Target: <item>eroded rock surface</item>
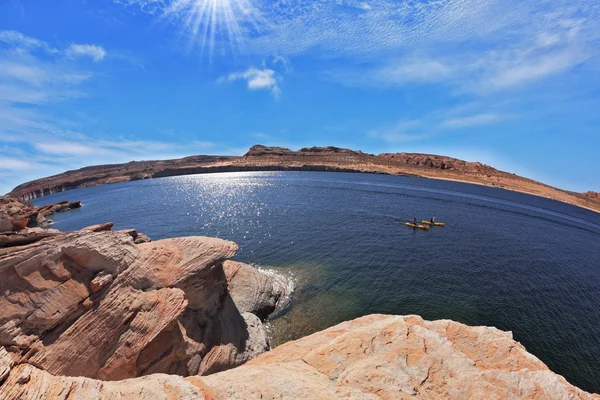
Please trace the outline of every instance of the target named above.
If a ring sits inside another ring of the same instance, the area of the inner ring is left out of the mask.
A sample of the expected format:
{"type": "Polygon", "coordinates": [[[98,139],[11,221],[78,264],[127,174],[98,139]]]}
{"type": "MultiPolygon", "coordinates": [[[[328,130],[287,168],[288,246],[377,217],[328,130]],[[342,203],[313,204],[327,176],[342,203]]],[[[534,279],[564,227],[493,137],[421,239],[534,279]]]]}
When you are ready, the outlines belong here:
{"type": "Polygon", "coordinates": [[[523,346],[513,340],[510,333],[487,327],[471,327],[445,320],[429,322],[417,316],[395,316],[373,315],[344,323],[294,342],[287,343],[234,370],[207,377],[203,380],[217,394],[216,399],[271,398],[325,398],[448,399],[591,399],[600,397],[586,393],[568,383],[564,378],[551,372],[539,359],[528,353],[523,346]]]}
{"type": "MultiPolygon", "coordinates": [[[[12,370],[7,381],[0,389],[0,398],[50,398],[65,399],[74,394],[83,399],[136,397],[154,399],[176,398],[223,399],[336,399],[340,398],[371,399],[600,399],[598,395],[589,394],[571,385],[562,377],[553,373],[539,360],[513,339],[510,333],[487,327],[470,327],[448,320],[426,321],[417,316],[403,316],[371,315],[341,324],[299,340],[285,344],[252,360],[238,368],[204,377],[177,377],[158,374],[121,382],[100,382],[92,379],[56,377],[29,365],[19,365],[12,370]]],[[[212,350],[224,360],[232,356],[226,347],[212,350]]]]}
{"type": "MultiPolygon", "coordinates": [[[[53,236],[25,246],[0,249],[0,343],[17,363],[29,363],[52,375],[80,376],[105,380],[120,380],[155,373],[171,373],[185,376],[210,373],[234,367],[267,350],[269,346],[266,334],[259,318],[237,308],[227,290],[228,281],[222,263],[238,251],[235,243],[213,238],[197,237],[170,239],[136,245],[130,232],[112,232],[107,224],[99,228],[70,233],[55,232],[53,236]],[[225,346],[231,350],[231,357],[206,357],[210,350],[225,346]]],[[[265,295],[279,297],[279,292],[265,295]]]]}
{"type": "Polygon", "coordinates": [[[286,282],[279,276],[262,272],[248,265],[229,260],[222,264],[228,281],[228,290],[238,310],[255,314],[262,319],[266,318],[275,311],[278,305],[288,293],[286,293],[286,282]]]}

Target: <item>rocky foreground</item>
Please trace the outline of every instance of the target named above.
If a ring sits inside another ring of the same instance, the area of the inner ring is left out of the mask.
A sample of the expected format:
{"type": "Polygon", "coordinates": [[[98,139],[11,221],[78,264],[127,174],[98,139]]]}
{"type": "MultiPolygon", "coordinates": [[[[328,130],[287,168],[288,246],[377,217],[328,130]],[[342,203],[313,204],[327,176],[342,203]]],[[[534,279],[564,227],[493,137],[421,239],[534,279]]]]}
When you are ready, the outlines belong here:
{"type": "Polygon", "coordinates": [[[558,200],[600,212],[600,198],[593,192],[582,194],[557,189],[533,180],[502,171],[478,162],[469,162],[449,157],[428,154],[406,153],[383,154],[375,155],[331,146],[305,148],[295,151],[285,148],[255,145],[243,157],[229,156],[195,156],[172,160],[131,162],[126,164],[92,166],[25,183],[15,188],[9,195],[20,199],[27,200],[72,189],[105,184],[163,177],[207,173],[247,171],[308,171],[357,172],[412,176],[459,181],[498,187],[558,200]]]}
{"type": "Polygon", "coordinates": [[[237,244],[216,238],[194,237],[136,242],[139,234],[132,230],[112,232],[112,224],[104,224],[69,233],[55,231],[28,244],[13,244],[0,249],[0,399],[282,399],[378,399],[469,399],[600,399],[573,386],[514,341],[509,333],[486,327],[470,327],[451,321],[425,321],[417,316],[372,315],[344,323],[271,350],[263,322],[288,295],[286,282],[274,275],[268,275],[248,265],[230,260],[237,250],[237,244]]]}

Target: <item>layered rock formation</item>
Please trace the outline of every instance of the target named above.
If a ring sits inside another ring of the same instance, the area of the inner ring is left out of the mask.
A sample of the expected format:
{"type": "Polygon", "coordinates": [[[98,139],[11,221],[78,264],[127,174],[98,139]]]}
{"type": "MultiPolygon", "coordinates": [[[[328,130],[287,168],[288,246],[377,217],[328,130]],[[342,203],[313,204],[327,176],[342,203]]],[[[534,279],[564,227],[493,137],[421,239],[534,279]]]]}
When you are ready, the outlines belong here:
{"type": "MultiPolygon", "coordinates": [[[[28,245],[0,249],[0,344],[3,350],[0,356],[0,376],[4,376],[11,363],[32,365],[53,375],[86,377],[112,381],[159,373],[167,373],[185,376],[210,373],[227,369],[241,364],[269,348],[267,337],[260,319],[253,312],[264,317],[273,312],[283,291],[270,277],[256,278],[256,295],[250,298],[245,293],[229,292],[223,262],[235,254],[237,247],[234,243],[218,239],[199,237],[170,239],[136,245],[131,232],[112,232],[104,225],[72,233],[55,232],[53,236],[28,245]],[[245,306],[243,310],[236,308],[236,302],[245,306]]],[[[261,273],[249,266],[236,263],[237,276],[253,276],[261,273]]]]}
{"type": "MultiPolygon", "coordinates": [[[[357,399],[600,399],[571,385],[563,378],[553,373],[539,360],[531,355],[506,332],[486,327],[470,327],[451,321],[426,321],[416,316],[395,316],[373,315],[344,323],[307,337],[281,346],[254,359],[241,367],[204,377],[181,377],[158,374],[117,382],[106,382],[84,378],[54,376],[29,364],[22,364],[12,368],[0,390],[0,398],[13,399],[71,398],[86,399],[113,398],[180,399],[322,399],[352,398],[357,399]]],[[[0,377],[12,362],[0,353],[0,377]]]]}

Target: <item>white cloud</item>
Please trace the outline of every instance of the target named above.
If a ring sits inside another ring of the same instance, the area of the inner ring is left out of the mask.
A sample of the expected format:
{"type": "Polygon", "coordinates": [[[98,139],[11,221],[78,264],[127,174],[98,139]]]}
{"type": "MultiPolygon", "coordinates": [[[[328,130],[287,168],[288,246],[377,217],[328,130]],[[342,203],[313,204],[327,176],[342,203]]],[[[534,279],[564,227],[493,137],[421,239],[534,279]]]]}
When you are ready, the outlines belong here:
{"type": "Polygon", "coordinates": [[[506,119],[506,116],[498,112],[490,112],[480,111],[481,106],[473,103],[463,105],[449,109],[432,111],[423,115],[417,119],[404,119],[393,125],[387,125],[371,130],[368,134],[369,138],[374,138],[390,144],[413,142],[421,142],[451,134],[455,135],[472,131],[468,128],[473,128],[496,123],[500,123],[506,119]]]}
{"type": "Polygon", "coordinates": [[[517,86],[542,79],[546,77],[564,72],[585,61],[592,56],[589,54],[568,50],[555,52],[536,58],[517,60],[504,68],[499,68],[489,81],[493,87],[503,89],[517,86]]]}
{"type": "Polygon", "coordinates": [[[425,57],[421,58],[414,58],[410,60],[404,60],[390,61],[387,65],[364,69],[326,71],[323,76],[330,80],[337,81],[350,86],[402,86],[412,84],[428,84],[442,82],[448,80],[453,74],[452,68],[446,65],[440,60],[433,60],[425,57]]]}
{"type": "Polygon", "coordinates": [[[269,90],[277,99],[280,95],[281,91],[278,85],[278,81],[282,79],[278,76],[274,70],[266,68],[262,69],[258,69],[254,67],[250,67],[249,69],[243,72],[235,73],[230,74],[227,79],[230,81],[241,80],[246,80],[248,89],[253,90],[269,90]]]}
{"type": "Polygon", "coordinates": [[[425,133],[423,121],[419,120],[406,120],[398,122],[396,125],[376,129],[369,132],[369,137],[381,140],[387,143],[403,143],[423,140],[431,137],[431,133],[425,133]]]}
{"type": "Polygon", "coordinates": [[[48,143],[35,143],[34,146],[39,150],[45,153],[51,154],[64,155],[86,155],[104,153],[103,149],[96,148],[81,144],[77,143],[61,142],[52,142],[48,143]]]}
{"type": "Polygon", "coordinates": [[[482,125],[488,124],[496,121],[500,120],[500,116],[498,114],[490,113],[482,113],[474,115],[447,119],[441,122],[439,126],[447,128],[463,128],[482,125]]]}
{"type": "Polygon", "coordinates": [[[106,50],[102,47],[97,45],[83,44],[72,44],[64,51],[68,56],[74,58],[80,56],[86,56],[92,58],[96,62],[102,61],[106,55],[106,50]]]}
{"type": "Polygon", "coordinates": [[[41,49],[49,53],[56,53],[59,51],[51,47],[44,41],[31,37],[25,35],[18,31],[4,30],[0,32],[0,41],[8,45],[13,52],[20,53],[26,52],[37,49],[41,49]]]}
{"type": "Polygon", "coordinates": [[[37,168],[40,168],[40,164],[17,158],[12,157],[8,157],[0,155],[0,171],[18,171],[29,170],[37,168]]]}

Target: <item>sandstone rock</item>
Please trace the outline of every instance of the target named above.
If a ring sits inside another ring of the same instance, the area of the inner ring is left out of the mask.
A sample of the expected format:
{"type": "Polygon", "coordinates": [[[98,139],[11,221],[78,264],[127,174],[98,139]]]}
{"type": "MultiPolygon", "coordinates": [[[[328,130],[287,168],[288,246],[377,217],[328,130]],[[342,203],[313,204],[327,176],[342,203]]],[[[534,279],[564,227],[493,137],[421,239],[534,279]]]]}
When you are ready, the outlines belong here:
{"type": "Polygon", "coordinates": [[[0,199],[0,232],[5,232],[11,230],[21,230],[27,227],[44,227],[50,225],[52,221],[46,218],[55,213],[81,207],[81,202],[77,201],[71,203],[64,201],[57,204],[52,204],[39,207],[36,207],[31,204],[26,204],[16,199],[9,196],[2,196],[0,199]],[[10,221],[12,226],[7,226],[10,221]]]}
{"type": "Polygon", "coordinates": [[[245,365],[235,369],[203,378],[204,382],[213,389],[216,399],[276,398],[377,398],[464,399],[468,398],[487,399],[523,399],[527,398],[554,399],[599,399],[600,396],[588,394],[571,385],[562,377],[553,373],[537,358],[526,352],[525,348],[513,340],[510,333],[487,327],[470,327],[451,321],[425,321],[417,316],[394,316],[372,315],[342,324],[299,340],[285,344],[254,359],[245,365]]]}
{"type": "Polygon", "coordinates": [[[151,238],[146,235],[142,233],[137,233],[137,235],[134,241],[137,244],[148,243],[152,241],[151,238]]]}
{"type": "Polygon", "coordinates": [[[10,252],[0,253],[0,345],[15,346],[26,349],[53,328],[79,315],[85,308],[84,300],[90,296],[89,284],[95,273],[104,270],[115,273],[131,264],[137,255],[137,250],[130,237],[107,232],[103,234],[82,232],[67,234],[55,232],[54,236],[33,244],[16,248],[10,252]]]}
{"type": "Polygon", "coordinates": [[[42,399],[64,400],[79,399],[83,400],[92,399],[114,399],[118,400],[137,399],[153,399],[160,400],[183,399],[213,399],[210,390],[202,386],[200,381],[197,385],[178,376],[156,374],[151,376],[113,382],[109,382],[77,377],[57,377],[29,365],[24,364],[15,368],[11,374],[9,379],[0,389],[0,399],[42,399]]]}
{"type": "MultiPolygon", "coordinates": [[[[587,393],[571,385],[562,377],[553,373],[539,360],[514,341],[510,333],[487,327],[470,327],[451,321],[425,321],[417,316],[397,316],[371,315],[341,324],[299,340],[285,344],[254,359],[241,367],[203,377],[196,376],[187,378],[157,374],[119,382],[104,382],[83,378],[56,377],[27,364],[13,368],[5,384],[0,387],[0,398],[73,398],[88,399],[132,397],[154,399],[177,398],[238,399],[335,399],[340,398],[363,399],[573,399],[599,400],[600,396],[587,393]]],[[[206,356],[217,367],[217,360],[232,361],[236,351],[229,346],[220,346],[206,356]]]]}
{"type": "Polygon", "coordinates": [[[122,230],[118,231],[121,232],[125,233],[129,235],[134,239],[134,243],[137,244],[148,243],[152,241],[149,237],[142,233],[138,233],[137,230],[133,229],[124,229],[126,230],[122,230]]]}
{"type": "Polygon", "coordinates": [[[218,239],[198,237],[173,239],[135,245],[130,233],[107,231],[96,232],[83,230],[67,234],[58,232],[54,236],[29,245],[0,251],[0,345],[13,346],[20,355],[21,361],[31,363],[52,374],[118,380],[154,373],[174,373],[186,376],[198,373],[205,355],[215,346],[228,346],[235,351],[229,362],[217,357],[214,363],[204,362],[203,371],[227,369],[245,362],[269,348],[266,334],[260,320],[254,315],[240,312],[227,292],[227,281],[222,264],[237,251],[237,245],[218,239]]]}
{"type": "Polygon", "coordinates": [[[119,230],[118,232],[124,233],[129,235],[130,236],[135,240],[137,238],[138,234],[138,233],[136,229],[125,229],[123,230],[119,230]]]}
{"type": "Polygon", "coordinates": [[[16,219],[13,219],[12,222],[12,229],[16,231],[19,231],[24,229],[27,228],[29,221],[27,218],[20,218],[16,219]]]}
{"type": "Polygon", "coordinates": [[[203,359],[197,375],[207,375],[233,368],[242,364],[270,349],[266,332],[259,318],[253,314],[246,312],[240,315],[231,298],[227,297],[221,311],[213,323],[217,338],[217,342],[203,359]]]}
{"type": "Polygon", "coordinates": [[[235,305],[240,312],[249,312],[254,314],[264,321],[270,314],[274,312],[278,304],[286,295],[286,282],[282,280],[279,276],[264,273],[245,264],[228,260],[223,265],[224,270],[228,281],[228,291],[233,299],[235,305]]]}
{"type": "Polygon", "coordinates": [[[12,219],[6,214],[0,214],[0,233],[13,231],[12,230],[12,219]]]}
{"type": "Polygon", "coordinates": [[[109,223],[98,224],[89,226],[82,229],[82,230],[86,231],[99,232],[107,231],[111,231],[114,225],[114,222],[107,222],[109,223]]]}
{"type": "Polygon", "coordinates": [[[0,386],[8,376],[14,364],[14,360],[4,347],[0,347],[0,386]]]}
{"type": "Polygon", "coordinates": [[[277,147],[269,147],[261,145],[253,145],[249,150],[243,157],[250,157],[273,156],[283,156],[292,155],[296,153],[287,148],[277,147]]]}
{"type": "Polygon", "coordinates": [[[113,282],[113,276],[108,273],[104,271],[95,276],[90,283],[90,288],[93,293],[97,293],[103,290],[113,282]]]}
{"type": "Polygon", "coordinates": [[[33,243],[45,238],[55,236],[61,232],[53,229],[29,228],[30,229],[25,229],[18,232],[13,232],[2,234],[0,234],[0,247],[23,245],[33,243]]]}

